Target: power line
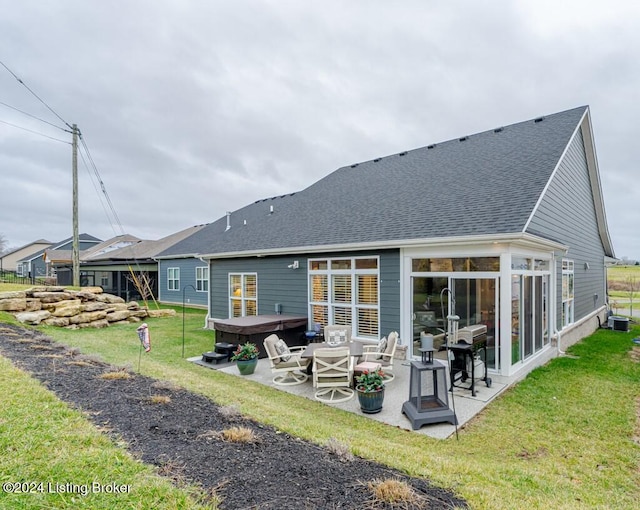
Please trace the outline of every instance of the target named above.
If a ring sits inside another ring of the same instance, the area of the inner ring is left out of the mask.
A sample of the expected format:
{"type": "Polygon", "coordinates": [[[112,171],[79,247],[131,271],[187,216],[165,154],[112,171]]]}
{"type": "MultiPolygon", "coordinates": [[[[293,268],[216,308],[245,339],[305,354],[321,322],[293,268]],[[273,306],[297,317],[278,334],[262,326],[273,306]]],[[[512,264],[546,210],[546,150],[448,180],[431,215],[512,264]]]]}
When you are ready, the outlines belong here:
{"type": "Polygon", "coordinates": [[[111,213],[117,224],[120,228],[121,233],[124,234],[124,231],[120,220],[108,194],[97,167],[90,152],[83,135],[79,131],[79,137],[83,148],[86,154],[100,187],[103,194],[106,200],[111,213]]]}
{"type": "Polygon", "coordinates": [[[10,69],[0,60],[0,64],[22,85],[37,99],[48,109],[60,120],[70,129],[73,127],[68,123],[52,108],[43,100],[30,88],[10,69]]]}
{"type": "Polygon", "coordinates": [[[0,104],[7,107],[12,109],[32,118],[47,124],[51,126],[61,130],[69,133],[70,131],[64,128],[45,120],[38,117],[1,101],[0,100],[0,104]]]}
{"type": "Polygon", "coordinates": [[[2,123],[18,129],[19,129],[48,138],[55,141],[61,142],[67,144],[71,145],[71,142],[64,140],[59,139],[42,133],[26,128],[10,123],[6,121],[0,120],[0,123],[2,123]]]}

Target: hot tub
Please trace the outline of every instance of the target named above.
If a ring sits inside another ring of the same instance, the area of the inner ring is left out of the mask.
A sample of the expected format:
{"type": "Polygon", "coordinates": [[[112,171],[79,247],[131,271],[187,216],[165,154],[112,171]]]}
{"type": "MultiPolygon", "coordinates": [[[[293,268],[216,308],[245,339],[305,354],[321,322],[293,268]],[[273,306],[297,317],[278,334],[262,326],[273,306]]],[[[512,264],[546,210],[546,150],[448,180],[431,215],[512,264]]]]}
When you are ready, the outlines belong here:
{"type": "Polygon", "coordinates": [[[236,344],[251,342],[256,344],[260,352],[259,358],[263,358],[267,356],[263,346],[263,340],[272,333],[276,333],[281,338],[290,346],[306,345],[308,341],[305,335],[307,328],[307,317],[288,315],[264,315],[240,317],[228,319],[213,320],[213,326],[216,333],[216,342],[225,342],[236,344]]]}

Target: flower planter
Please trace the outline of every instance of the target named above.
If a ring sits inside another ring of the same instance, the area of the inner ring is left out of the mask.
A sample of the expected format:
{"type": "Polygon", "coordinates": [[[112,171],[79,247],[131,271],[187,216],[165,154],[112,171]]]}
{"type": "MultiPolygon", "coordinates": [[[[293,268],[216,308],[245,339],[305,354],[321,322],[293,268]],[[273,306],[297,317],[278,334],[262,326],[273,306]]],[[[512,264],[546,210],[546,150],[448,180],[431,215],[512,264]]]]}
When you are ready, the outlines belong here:
{"type": "Polygon", "coordinates": [[[357,389],[357,393],[362,413],[373,414],[380,412],[382,408],[384,397],[384,387],[377,391],[365,392],[357,389]]]}
{"type": "Polygon", "coordinates": [[[254,373],[256,367],[258,362],[258,358],[247,360],[237,360],[236,363],[239,371],[241,375],[249,375],[254,373]]]}

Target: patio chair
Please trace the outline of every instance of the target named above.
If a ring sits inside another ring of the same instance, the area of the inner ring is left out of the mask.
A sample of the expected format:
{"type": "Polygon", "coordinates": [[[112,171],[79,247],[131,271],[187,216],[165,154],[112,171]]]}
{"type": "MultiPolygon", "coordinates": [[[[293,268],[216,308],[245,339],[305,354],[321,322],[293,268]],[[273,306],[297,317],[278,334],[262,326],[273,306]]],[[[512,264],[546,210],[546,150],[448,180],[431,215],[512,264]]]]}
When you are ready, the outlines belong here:
{"type": "Polygon", "coordinates": [[[327,344],[332,345],[336,345],[345,344],[351,342],[351,326],[347,325],[330,325],[324,327],[324,339],[327,344]]]}
{"type": "Polygon", "coordinates": [[[315,350],[313,360],[313,384],[316,389],[315,398],[320,401],[331,404],[348,401],[353,397],[355,393],[351,386],[353,375],[353,364],[351,355],[348,347],[336,347],[334,348],[323,348],[315,350]]]}
{"type": "Polygon", "coordinates": [[[388,337],[384,338],[376,345],[363,346],[363,354],[362,361],[367,362],[380,363],[381,367],[385,374],[385,382],[390,382],[396,377],[393,373],[393,365],[398,339],[398,332],[390,332],[388,337]]]}
{"type": "Polygon", "coordinates": [[[275,334],[271,334],[263,341],[264,349],[269,360],[272,373],[274,374],[273,383],[277,385],[295,385],[304,383],[308,380],[307,369],[312,359],[306,358],[301,358],[302,352],[307,346],[290,347],[281,339],[275,334]]]}

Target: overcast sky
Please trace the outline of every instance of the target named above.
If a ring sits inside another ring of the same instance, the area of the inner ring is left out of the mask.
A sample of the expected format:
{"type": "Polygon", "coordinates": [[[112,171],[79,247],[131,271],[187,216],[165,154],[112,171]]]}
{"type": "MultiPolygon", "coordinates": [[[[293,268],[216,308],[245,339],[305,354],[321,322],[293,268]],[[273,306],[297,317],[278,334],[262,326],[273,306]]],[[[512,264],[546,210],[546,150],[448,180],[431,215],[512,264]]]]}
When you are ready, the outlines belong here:
{"type": "Polygon", "coordinates": [[[640,3],[629,1],[426,1],[321,1],[55,0],[0,0],[0,62],[0,97],[0,233],[12,248],[43,238],[56,242],[72,235],[71,134],[41,121],[67,127],[43,102],[69,124],[78,124],[90,153],[81,145],[79,160],[80,231],[105,239],[124,232],[154,240],[190,226],[209,222],[258,199],[298,191],[340,167],[584,105],[590,106],[609,229],[617,257],[640,258],[640,198],[638,122],[640,103],[640,3]],[[118,218],[113,217],[93,167],[92,160],[118,218]]]}

